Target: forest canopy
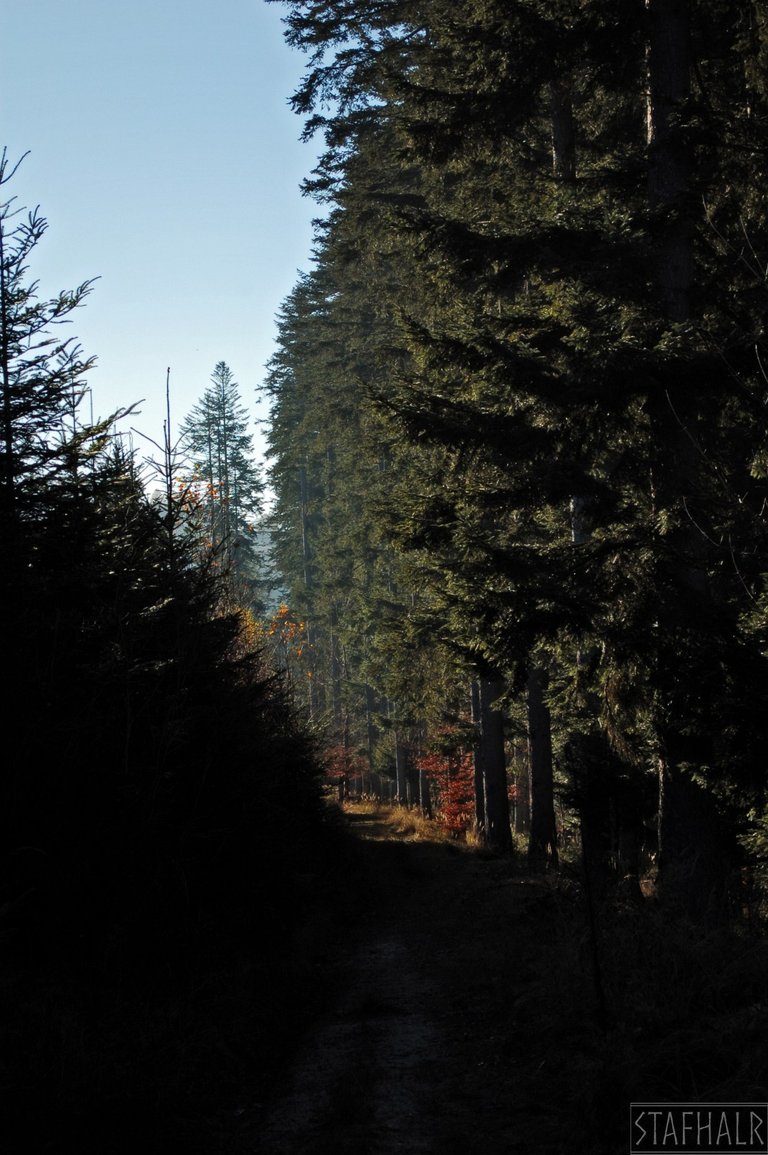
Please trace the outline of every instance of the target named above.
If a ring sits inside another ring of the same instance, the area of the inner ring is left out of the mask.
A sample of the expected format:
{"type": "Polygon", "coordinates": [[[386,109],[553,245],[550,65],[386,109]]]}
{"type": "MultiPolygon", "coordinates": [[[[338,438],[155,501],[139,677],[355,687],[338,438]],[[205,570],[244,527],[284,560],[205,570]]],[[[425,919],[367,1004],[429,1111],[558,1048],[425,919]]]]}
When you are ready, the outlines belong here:
{"type": "MultiPolygon", "coordinates": [[[[478,740],[481,690],[497,730],[495,766],[503,756],[493,706],[503,708],[507,752],[523,751],[513,798],[530,800],[530,862],[556,862],[557,825],[578,820],[594,852],[594,871],[637,876],[641,846],[658,867],[658,894],[696,919],[723,911],[738,862],[763,862],[766,750],[765,521],[766,277],[766,19],[761,5],[693,0],[641,3],[375,2],[284,2],[287,41],[307,52],[307,67],[292,104],[326,148],[305,188],[328,207],[317,229],[315,265],[285,302],[268,384],[274,404],[270,452],[278,550],[291,599],[313,642],[307,706],[325,711],[339,742],[396,778],[399,797],[417,799],[419,760],[445,744],[446,726],[465,752],[478,740]]],[[[507,846],[506,796],[495,771],[478,772],[476,823],[507,846]]]]}

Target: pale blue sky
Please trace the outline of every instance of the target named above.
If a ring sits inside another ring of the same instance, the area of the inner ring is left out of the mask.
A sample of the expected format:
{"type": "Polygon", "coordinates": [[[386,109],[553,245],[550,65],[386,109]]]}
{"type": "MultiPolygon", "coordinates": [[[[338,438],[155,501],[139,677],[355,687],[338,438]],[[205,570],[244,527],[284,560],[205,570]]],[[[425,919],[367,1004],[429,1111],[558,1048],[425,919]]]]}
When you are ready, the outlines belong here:
{"type": "Polygon", "coordinates": [[[265,362],[273,350],[275,313],[296,280],[297,269],[309,267],[312,220],[319,208],[300,194],[299,183],[314,167],[315,149],[298,141],[302,125],[286,103],[302,71],[303,59],[282,42],[282,5],[247,0],[18,0],[5,6],[0,37],[0,146],[6,145],[11,161],[31,150],[10,190],[29,208],[39,204],[50,225],[32,268],[44,297],[99,275],[89,302],[75,315],[72,333],[100,363],[91,377],[97,415],[146,397],[134,424],[156,439],[161,437],[166,369],[170,365],[174,426],[200,398],[216,362],[226,360],[239,383],[244,402],[255,412],[254,389],[263,379],[265,362]]]}

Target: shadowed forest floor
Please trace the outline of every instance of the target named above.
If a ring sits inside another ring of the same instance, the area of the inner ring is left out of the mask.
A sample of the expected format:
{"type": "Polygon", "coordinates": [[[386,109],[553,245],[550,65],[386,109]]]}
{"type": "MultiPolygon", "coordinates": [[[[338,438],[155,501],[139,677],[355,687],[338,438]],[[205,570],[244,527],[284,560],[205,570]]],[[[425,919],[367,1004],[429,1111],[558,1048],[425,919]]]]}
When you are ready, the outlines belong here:
{"type": "Polygon", "coordinates": [[[359,926],[318,964],[318,980],[328,984],[330,1000],[263,1103],[244,1112],[234,1150],[292,1155],[319,1152],[382,1155],[389,1152],[462,1153],[621,1151],[629,1103],[610,1101],[595,1084],[588,1059],[601,1040],[577,900],[559,890],[554,880],[536,880],[516,874],[510,862],[483,858],[449,842],[409,836],[388,820],[387,812],[350,811],[347,817],[360,840],[361,901],[359,926]],[[566,961],[571,974],[566,990],[558,989],[558,974],[566,961]],[[579,1031],[579,1064],[574,1064],[571,1043],[574,1029],[579,1031]],[[570,1016],[562,997],[579,999],[570,1016]],[[571,1130],[581,1120],[581,1138],[571,1130]]]}
{"type": "MultiPolygon", "coordinates": [[[[756,924],[707,932],[662,913],[651,898],[638,906],[618,896],[602,902],[593,921],[575,875],[529,876],[522,862],[493,858],[441,836],[441,829],[403,812],[352,805],[341,823],[330,809],[325,843],[294,864],[291,913],[217,974],[195,1002],[161,991],[144,1006],[137,998],[115,1009],[112,987],[106,986],[105,1010],[77,1018],[59,991],[50,1012],[34,986],[21,1025],[58,1028],[37,1036],[52,1090],[7,1072],[3,1091],[21,1140],[14,1146],[0,1114],[0,1153],[12,1155],[383,1155],[402,1152],[417,1155],[613,1155],[628,1151],[630,1102],[754,1103],[768,1101],[768,943],[756,924]]],[[[19,976],[8,970],[5,994],[23,990],[19,976]]],[[[14,1043],[12,1019],[2,1039],[14,1043]]]]}

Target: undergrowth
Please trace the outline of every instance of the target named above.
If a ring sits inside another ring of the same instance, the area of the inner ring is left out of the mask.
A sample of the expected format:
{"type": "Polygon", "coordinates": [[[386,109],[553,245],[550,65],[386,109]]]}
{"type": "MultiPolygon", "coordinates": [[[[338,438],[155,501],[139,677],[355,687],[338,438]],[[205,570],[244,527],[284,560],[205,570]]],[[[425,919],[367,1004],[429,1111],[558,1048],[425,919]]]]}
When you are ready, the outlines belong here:
{"type": "MultiPolygon", "coordinates": [[[[706,930],[666,914],[653,898],[636,903],[615,898],[597,904],[593,926],[575,867],[535,879],[511,866],[500,875],[498,865],[466,844],[489,889],[508,886],[517,895],[509,907],[509,923],[482,940],[482,969],[497,978],[498,1052],[487,1057],[508,1081],[526,1119],[525,1130],[540,1155],[563,1152],[608,1155],[627,1149],[629,1104],[634,1101],[683,1102],[764,1102],[768,1093],[768,939],[754,928],[738,924],[726,929],[706,930]]],[[[438,824],[412,811],[363,803],[350,806],[356,813],[380,814],[398,838],[409,840],[451,840],[438,824]]]]}
{"type": "MultiPolygon", "coordinates": [[[[711,1103],[765,1101],[768,1084],[768,941],[733,929],[708,932],[666,917],[653,901],[630,907],[606,903],[597,913],[596,937],[592,933],[582,895],[550,889],[509,929],[519,943],[523,938],[531,977],[525,996],[516,1000],[504,1023],[509,1046],[526,1057],[517,1074],[517,1092],[536,1118],[540,1150],[610,1155],[627,1148],[629,1104],[634,1101],[711,1103]]],[[[518,976],[506,969],[510,988],[518,976]]]]}

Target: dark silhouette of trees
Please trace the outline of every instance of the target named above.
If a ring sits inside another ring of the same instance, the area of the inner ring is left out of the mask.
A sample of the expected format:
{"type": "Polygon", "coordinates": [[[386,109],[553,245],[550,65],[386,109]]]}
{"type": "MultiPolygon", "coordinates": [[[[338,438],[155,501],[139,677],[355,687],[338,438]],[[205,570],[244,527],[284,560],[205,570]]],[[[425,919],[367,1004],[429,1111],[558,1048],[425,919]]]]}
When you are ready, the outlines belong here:
{"type": "MultiPolygon", "coordinates": [[[[212,555],[192,533],[183,491],[169,507],[146,494],[133,459],[109,421],[82,424],[79,407],[89,364],[73,341],[59,341],[55,326],[83,301],[89,285],[42,303],[26,278],[26,260],[45,230],[39,213],[16,221],[7,202],[2,214],[3,483],[0,626],[5,673],[2,701],[3,764],[0,787],[0,932],[7,947],[0,970],[12,1006],[2,1028],[5,1067],[2,1109],[4,1142],[19,1127],[39,1150],[70,1124],[83,1137],[81,1150],[137,1149],[153,1128],[152,1115],[183,1118],[208,1077],[214,1099],[249,1067],[262,1069],[287,1025],[281,1011],[293,996],[289,940],[304,907],[295,877],[313,870],[315,855],[331,854],[318,787],[321,769],[278,675],[269,664],[251,612],[236,607],[212,555]],[[205,1036],[219,1049],[219,1075],[205,1036]]],[[[245,481],[231,478],[238,450],[231,444],[229,495],[245,481]]],[[[231,517],[245,515],[233,498],[231,517]]]]}
{"type": "MultiPolygon", "coordinates": [[[[47,229],[47,222],[38,209],[28,213],[16,206],[13,196],[0,201],[0,376],[2,424],[2,517],[6,534],[31,514],[42,493],[61,480],[63,473],[73,474],[76,462],[85,456],[85,443],[94,437],[96,431],[78,428],[76,417],[85,384],[85,377],[94,362],[84,358],[75,338],[61,338],[58,329],[85,300],[92,288],[92,280],[47,301],[38,300],[38,283],[28,281],[28,261],[47,229]]],[[[10,164],[5,148],[0,159],[0,197],[6,198],[6,190],[21,162],[10,164]]]]}

